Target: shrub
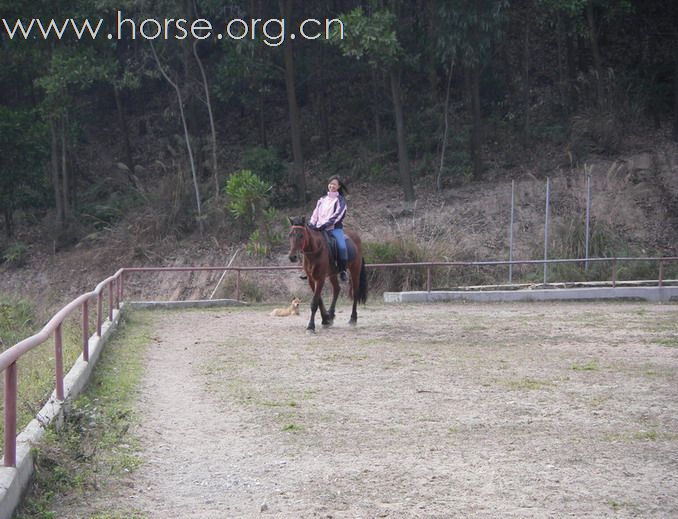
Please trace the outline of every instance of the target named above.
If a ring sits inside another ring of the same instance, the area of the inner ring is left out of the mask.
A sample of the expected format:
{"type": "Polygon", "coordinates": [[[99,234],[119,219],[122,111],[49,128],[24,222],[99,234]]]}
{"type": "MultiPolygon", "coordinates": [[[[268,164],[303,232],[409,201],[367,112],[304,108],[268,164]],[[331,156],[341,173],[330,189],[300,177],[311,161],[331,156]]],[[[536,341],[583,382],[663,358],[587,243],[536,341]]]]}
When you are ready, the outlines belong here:
{"type": "Polygon", "coordinates": [[[28,248],[23,242],[15,242],[6,248],[2,255],[3,262],[12,267],[20,267],[24,265],[28,258],[28,248]]]}
{"type": "MultiPolygon", "coordinates": [[[[365,242],[365,263],[402,263],[428,261],[423,251],[414,240],[402,238],[396,238],[381,242],[365,242]]],[[[385,291],[397,291],[424,288],[426,283],[426,271],[421,268],[390,268],[386,270],[372,268],[369,272],[370,277],[369,284],[374,287],[385,291]]]]}
{"type": "Polygon", "coordinates": [[[251,231],[262,218],[269,204],[269,197],[271,186],[263,181],[255,174],[249,170],[242,170],[235,173],[228,179],[225,191],[228,198],[227,206],[234,216],[242,222],[245,230],[251,231]]]}
{"type": "Polygon", "coordinates": [[[600,109],[592,109],[573,117],[571,128],[571,145],[577,155],[582,157],[591,152],[607,154],[612,154],[617,152],[622,141],[624,125],[616,113],[600,109]]]}

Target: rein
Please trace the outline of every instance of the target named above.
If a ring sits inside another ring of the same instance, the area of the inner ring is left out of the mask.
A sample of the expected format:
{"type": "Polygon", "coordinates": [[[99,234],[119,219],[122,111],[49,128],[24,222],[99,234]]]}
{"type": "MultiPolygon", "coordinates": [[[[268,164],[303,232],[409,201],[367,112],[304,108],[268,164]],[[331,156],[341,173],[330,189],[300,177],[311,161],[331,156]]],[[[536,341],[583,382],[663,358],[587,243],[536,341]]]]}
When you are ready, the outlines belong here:
{"type": "Polygon", "coordinates": [[[305,251],[306,247],[310,244],[309,235],[310,237],[310,232],[307,226],[293,225],[292,224],[291,229],[303,229],[303,239],[302,244],[300,248],[300,252],[305,255],[309,256],[310,255],[314,255],[318,253],[322,250],[322,244],[318,249],[310,251],[305,251]]]}

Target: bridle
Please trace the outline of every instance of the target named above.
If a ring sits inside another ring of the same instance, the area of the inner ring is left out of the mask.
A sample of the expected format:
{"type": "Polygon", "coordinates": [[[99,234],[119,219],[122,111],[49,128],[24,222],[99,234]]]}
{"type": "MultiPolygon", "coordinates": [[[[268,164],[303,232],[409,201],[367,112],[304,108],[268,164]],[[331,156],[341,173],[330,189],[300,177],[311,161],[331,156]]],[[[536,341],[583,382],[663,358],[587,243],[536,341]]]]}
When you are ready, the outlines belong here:
{"type": "Polygon", "coordinates": [[[307,226],[296,225],[292,225],[291,228],[292,230],[297,229],[301,229],[303,232],[303,238],[302,243],[298,252],[306,256],[311,256],[316,254],[322,250],[322,244],[318,249],[310,251],[305,250],[307,246],[310,242],[309,237],[309,230],[307,226]]]}

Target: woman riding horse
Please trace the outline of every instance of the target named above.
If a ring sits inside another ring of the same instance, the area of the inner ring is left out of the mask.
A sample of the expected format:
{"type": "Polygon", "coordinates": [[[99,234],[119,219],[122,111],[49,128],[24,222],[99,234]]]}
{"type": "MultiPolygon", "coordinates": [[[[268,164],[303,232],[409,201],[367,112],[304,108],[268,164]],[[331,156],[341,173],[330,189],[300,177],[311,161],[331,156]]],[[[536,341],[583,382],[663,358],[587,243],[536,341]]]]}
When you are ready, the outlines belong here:
{"type": "MultiPolygon", "coordinates": [[[[298,261],[299,255],[303,256],[303,265],[313,296],[311,303],[311,315],[307,328],[310,333],[315,332],[315,312],[320,309],[323,326],[331,326],[334,320],[336,303],[340,292],[340,288],[337,276],[339,272],[333,265],[329,246],[327,240],[321,231],[306,225],[305,217],[289,218],[291,226],[289,236],[290,245],[289,258],[292,262],[298,261]],[[333,298],[328,312],[325,307],[322,298],[322,291],[325,281],[329,277],[333,290],[333,298]]],[[[354,326],[357,322],[357,303],[365,303],[367,299],[367,278],[364,260],[362,256],[361,241],[358,235],[352,231],[346,231],[348,245],[352,246],[354,254],[349,255],[347,265],[350,274],[349,295],[354,300],[349,324],[354,326]]]]}

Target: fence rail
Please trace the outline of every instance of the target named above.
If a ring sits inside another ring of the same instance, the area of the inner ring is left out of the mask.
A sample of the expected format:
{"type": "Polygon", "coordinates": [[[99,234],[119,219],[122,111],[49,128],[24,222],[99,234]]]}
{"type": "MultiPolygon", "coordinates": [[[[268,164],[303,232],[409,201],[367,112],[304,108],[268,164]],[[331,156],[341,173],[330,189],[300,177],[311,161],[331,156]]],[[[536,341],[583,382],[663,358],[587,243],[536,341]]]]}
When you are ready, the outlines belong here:
{"type": "MultiPolygon", "coordinates": [[[[0,371],[4,371],[4,467],[16,467],[16,451],[18,363],[23,355],[46,342],[50,337],[54,336],[55,360],[54,370],[55,376],[55,392],[57,400],[64,401],[64,373],[62,343],[62,325],[65,319],[76,311],[81,310],[82,322],[82,353],[84,361],[89,362],[89,305],[91,300],[96,298],[96,335],[101,338],[104,315],[104,296],[108,292],[108,320],[112,321],[114,308],[119,309],[124,295],[124,281],[130,274],[150,272],[196,272],[205,271],[236,272],[236,299],[240,299],[240,286],[242,272],[264,272],[290,270],[300,270],[300,265],[285,266],[243,267],[149,267],[121,268],[113,275],[100,282],[93,291],[82,294],[58,311],[38,333],[21,341],[0,354],[0,371]]],[[[654,262],[658,264],[658,274],[657,285],[661,287],[664,282],[664,264],[678,261],[678,257],[624,257],[617,258],[560,259],[542,260],[508,260],[369,264],[365,266],[370,269],[388,269],[417,268],[426,269],[426,290],[430,292],[432,288],[433,269],[444,267],[458,267],[463,268],[489,266],[543,265],[546,273],[546,264],[553,264],[609,262],[612,266],[611,284],[614,288],[617,283],[617,268],[620,263],[639,261],[654,262]]]]}

